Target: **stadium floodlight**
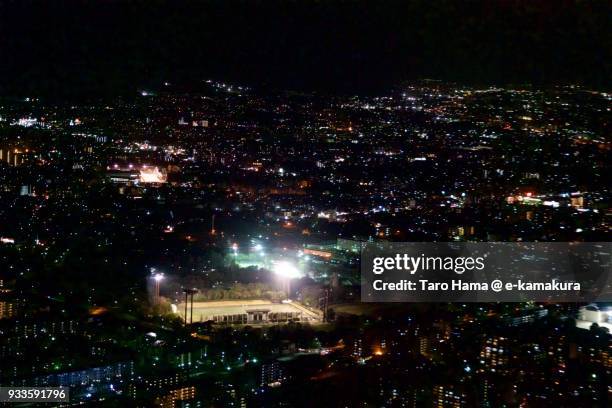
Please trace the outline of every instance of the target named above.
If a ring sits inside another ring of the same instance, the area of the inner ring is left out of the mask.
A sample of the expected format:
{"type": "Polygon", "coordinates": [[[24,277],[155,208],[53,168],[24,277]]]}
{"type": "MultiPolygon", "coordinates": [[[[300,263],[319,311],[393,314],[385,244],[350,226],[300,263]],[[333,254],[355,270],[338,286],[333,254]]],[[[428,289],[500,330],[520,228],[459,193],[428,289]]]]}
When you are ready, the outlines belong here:
{"type": "Polygon", "coordinates": [[[284,282],[287,288],[287,296],[289,300],[291,297],[291,288],[290,284],[292,279],[301,278],[303,275],[296,266],[289,262],[285,261],[279,261],[274,264],[273,269],[273,273],[279,276],[284,282]]]}
{"type": "Polygon", "coordinates": [[[278,275],[284,278],[289,279],[294,279],[302,277],[302,273],[298,270],[296,266],[289,262],[285,261],[276,262],[273,268],[273,272],[278,275]]]}
{"type": "Polygon", "coordinates": [[[160,283],[164,278],[164,277],[163,273],[155,273],[151,276],[155,282],[155,302],[158,303],[160,302],[160,283]]]}

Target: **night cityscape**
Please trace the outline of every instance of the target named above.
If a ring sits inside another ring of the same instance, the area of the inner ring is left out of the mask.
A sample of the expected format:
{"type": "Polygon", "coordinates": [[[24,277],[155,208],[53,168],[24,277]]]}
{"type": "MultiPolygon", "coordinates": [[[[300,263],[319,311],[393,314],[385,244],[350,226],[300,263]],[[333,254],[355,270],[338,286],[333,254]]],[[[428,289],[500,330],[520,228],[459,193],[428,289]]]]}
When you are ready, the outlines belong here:
{"type": "Polygon", "coordinates": [[[610,3],[601,2],[454,1],[356,2],[85,1],[7,2],[0,6],[0,387],[67,387],[70,398],[62,402],[13,402],[17,406],[174,407],[607,407],[612,396],[612,303],[514,302],[363,303],[361,253],[365,246],[401,242],[539,242],[606,243],[610,242],[611,58],[610,3]]]}

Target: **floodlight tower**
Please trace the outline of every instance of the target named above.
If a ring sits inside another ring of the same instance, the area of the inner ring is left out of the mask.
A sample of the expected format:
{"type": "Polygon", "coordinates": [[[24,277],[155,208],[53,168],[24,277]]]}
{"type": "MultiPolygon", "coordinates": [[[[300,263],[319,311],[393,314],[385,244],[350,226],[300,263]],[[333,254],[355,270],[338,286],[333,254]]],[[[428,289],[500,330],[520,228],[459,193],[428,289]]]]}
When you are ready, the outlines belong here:
{"type": "Polygon", "coordinates": [[[155,273],[152,277],[155,283],[155,303],[159,305],[160,299],[160,282],[164,279],[164,275],[161,273],[155,273]]]}
{"type": "Polygon", "coordinates": [[[302,275],[298,269],[291,263],[286,261],[281,261],[274,264],[273,272],[281,278],[285,284],[287,288],[287,297],[290,301],[291,294],[290,283],[291,279],[300,278],[302,275]]]}
{"type": "Polygon", "coordinates": [[[190,314],[190,324],[194,323],[193,322],[193,300],[194,294],[198,292],[198,290],[194,288],[186,288],[182,290],[185,294],[185,313],[184,317],[185,327],[187,324],[187,313],[188,309],[189,297],[190,295],[190,309],[191,307],[190,314]]]}

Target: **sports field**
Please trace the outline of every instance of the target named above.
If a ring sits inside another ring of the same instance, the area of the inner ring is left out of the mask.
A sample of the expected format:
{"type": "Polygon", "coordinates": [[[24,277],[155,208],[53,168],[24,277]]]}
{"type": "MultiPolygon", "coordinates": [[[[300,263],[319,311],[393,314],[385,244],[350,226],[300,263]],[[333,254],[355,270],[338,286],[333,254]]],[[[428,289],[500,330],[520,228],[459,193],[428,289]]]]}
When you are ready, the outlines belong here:
{"type": "MultiPolygon", "coordinates": [[[[265,300],[229,300],[227,301],[193,302],[193,322],[202,322],[211,320],[215,320],[215,316],[233,316],[245,316],[255,313],[265,311],[266,313],[279,315],[286,314],[295,316],[300,315],[302,321],[318,322],[322,319],[320,314],[307,308],[296,302],[286,303],[275,303],[265,300]]],[[[178,304],[178,314],[184,319],[185,307],[185,303],[178,304]]],[[[190,310],[188,306],[188,318],[190,318],[190,310]]]]}

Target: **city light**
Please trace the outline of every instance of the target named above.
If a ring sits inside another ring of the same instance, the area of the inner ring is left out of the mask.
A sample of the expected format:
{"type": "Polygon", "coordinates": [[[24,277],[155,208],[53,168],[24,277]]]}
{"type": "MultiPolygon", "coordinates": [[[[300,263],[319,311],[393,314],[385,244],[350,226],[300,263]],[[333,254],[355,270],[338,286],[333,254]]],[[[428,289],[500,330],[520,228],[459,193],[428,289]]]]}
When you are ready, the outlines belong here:
{"type": "Polygon", "coordinates": [[[0,98],[0,368],[0,402],[64,406],[249,407],[609,407],[612,360],[611,198],[609,189],[612,95],[608,18],[612,2],[578,1],[380,2],[282,2],[282,7],[259,7],[257,2],[117,2],[92,0],[59,8],[51,1],[4,1],[2,11],[0,98]]]}

